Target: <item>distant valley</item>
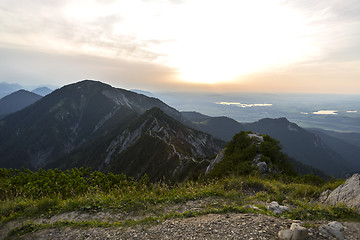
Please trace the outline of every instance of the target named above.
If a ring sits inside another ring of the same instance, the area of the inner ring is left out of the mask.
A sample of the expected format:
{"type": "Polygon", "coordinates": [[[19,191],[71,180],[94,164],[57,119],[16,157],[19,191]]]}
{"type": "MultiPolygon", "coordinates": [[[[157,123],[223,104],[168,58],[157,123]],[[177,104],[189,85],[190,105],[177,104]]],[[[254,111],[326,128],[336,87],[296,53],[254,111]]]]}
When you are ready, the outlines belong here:
{"type": "Polygon", "coordinates": [[[193,93],[189,92],[185,93],[178,93],[174,92],[168,93],[162,93],[160,92],[155,94],[156,96],[170,105],[182,111],[196,111],[211,116],[226,116],[240,122],[253,122],[265,118],[278,118],[285,117],[290,121],[296,123],[300,126],[306,128],[318,128],[342,132],[356,132],[360,133],[360,109],[358,103],[360,100],[360,95],[328,95],[324,94],[320,95],[312,94],[287,94],[265,93],[231,93],[223,94],[193,93]]]}

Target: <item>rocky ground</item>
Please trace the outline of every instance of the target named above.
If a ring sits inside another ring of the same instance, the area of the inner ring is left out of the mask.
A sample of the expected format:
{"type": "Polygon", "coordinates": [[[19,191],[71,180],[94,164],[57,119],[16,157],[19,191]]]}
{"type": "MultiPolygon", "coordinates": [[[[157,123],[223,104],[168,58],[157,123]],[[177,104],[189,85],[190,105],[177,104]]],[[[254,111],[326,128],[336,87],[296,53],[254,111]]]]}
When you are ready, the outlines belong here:
{"type": "MultiPolygon", "coordinates": [[[[151,207],[130,212],[110,211],[77,211],[65,212],[50,216],[35,216],[29,219],[17,219],[0,225],[0,239],[53,239],[65,240],[70,239],[115,239],[238,239],[251,240],[279,239],[279,233],[291,232],[290,236],[281,239],[296,240],[320,240],[324,239],[351,240],[360,240],[360,219],[355,222],[332,222],[323,220],[302,222],[298,220],[291,220],[276,216],[284,211],[288,211],[288,207],[280,205],[276,202],[251,202],[262,208],[251,205],[244,205],[248,213],[204,214],[204,210],[225,204],[227,200],[215,197],[209,197],[202,199],[188,201],[176,204],[158,204],[151,207]],[[24,234],[8,236],[9,232],[18,227],[25,226],[29,223],[47,225],[43,229],[24,234]],[[57,223],[65,222],[74,223],[89,223],[85,228],[75,224],[70,227],[55,227],[57,223]],[[299,237],[296,233],[296,224],[306,228],[306,237],[299,237]],[[110,223],[111,227],[93,227],[98,225],[91,225],[92,222],[101,222],[110,223]],[[161,216],[177,213],[178,218],[169,218],[161,221],[161,216]],[[131,227],[115,223],[123,223],[129,220],[135,222],[131,227]],[[186,212],[196,213],[196,217],[184,217],[186,212]],[[153,221],[145,222],[140,222],[153,216],[153,221]],[[269,211],[264,211],[265,207],[269,211]]],[[[320,198],[321,202],[328,201],[334,195],[336,199],[340,199],[351,207],[359,209],[358,194],[360,190],[360,175],[357,174],[336,189],[332,193],[324,192],[320,198]]]]}
{"type": "MultiPolygon", "coordinates": [[[[9,239],[57,239],[61,240],[80,239],[174,239],[255,239],[261,240],[270,239],[278,239],[278,232],[283,229],[288,229],[292,223],[297,221],[259,214],[238,214],[232,213],[230,214],[210,214],[201,216],[186,218],[171,219],[150,225],[137,225],[133,227],[105,228],[71,228],[71,227],[56,229],[45,229],[21,236],[17,236],[9,239]]],[[[343,222],[345,228],[342,233],[346,239],[353,240],[360,239],[360,222],[343,222]]],[[[326,222],[315,222],[299,223],[308,227],[310,233],[306,239],[322,240],[320,239],[337,239],[330,237],[325,237],[321,232],[318,227],[326,222]]],[[[5,238],[6,227],[3,227],[1,237],[5,238]]],[[[79,216],[76,213],[71,216],[79,216]]]]}

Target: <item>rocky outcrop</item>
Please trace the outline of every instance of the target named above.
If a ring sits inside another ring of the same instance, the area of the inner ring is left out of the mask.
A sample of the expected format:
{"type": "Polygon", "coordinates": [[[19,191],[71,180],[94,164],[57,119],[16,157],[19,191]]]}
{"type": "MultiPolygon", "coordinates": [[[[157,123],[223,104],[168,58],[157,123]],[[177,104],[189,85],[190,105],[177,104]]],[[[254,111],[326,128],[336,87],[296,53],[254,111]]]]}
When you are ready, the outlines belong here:
{"type": "Polygon", "coordinates": [[[327,199],[323,201],[326,205],[327,204],[335,205],[339,203],[344,203],[346,206],[357,209],[359,212],[360,210],[360,174],[356,173],[358,174],[354,174],[351,178],[347,179],[345,183],[341,185],[330,193],[326,198],[326,193],[324,192],[321,196],[322,199],[327,199]]]}

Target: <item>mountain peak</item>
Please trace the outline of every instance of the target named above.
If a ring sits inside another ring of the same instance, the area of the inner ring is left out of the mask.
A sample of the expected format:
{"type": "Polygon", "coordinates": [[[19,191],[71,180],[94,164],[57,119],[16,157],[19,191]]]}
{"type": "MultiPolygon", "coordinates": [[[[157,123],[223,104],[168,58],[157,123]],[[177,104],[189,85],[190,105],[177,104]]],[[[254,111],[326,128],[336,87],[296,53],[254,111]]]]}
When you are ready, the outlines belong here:
{"type": "Polygon", "coordinates": [[[37,88],[33,90],[32,91],[32,92],[37,94],[41,96],[44,96],[49,94],[53,91],[49,88],[47,87],[41,87],[37,88]]]}
{"type": "Polygon", "coordinates": [[[39,100],[41,97],[40,95],[21,89],[6,96],[0,99],[0,117],[3,116],[13,113],[22,109],[29,105],[30,105],[39,100]]]}
{"type": "Polygon", "coordinates": [[[291,122],[287,119],[288,118],[282,117],[280,118],[267,118],[261,119],[257,122],[264,123],[262,124],[267,123],[274,123],[287,124],[291,122]]]}

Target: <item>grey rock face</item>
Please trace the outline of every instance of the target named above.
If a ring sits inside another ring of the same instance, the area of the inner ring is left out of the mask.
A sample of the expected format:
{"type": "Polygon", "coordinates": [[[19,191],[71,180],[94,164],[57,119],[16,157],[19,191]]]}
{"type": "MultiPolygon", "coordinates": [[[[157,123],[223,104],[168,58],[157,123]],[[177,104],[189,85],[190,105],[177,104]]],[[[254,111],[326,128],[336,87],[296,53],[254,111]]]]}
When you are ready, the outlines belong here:
{"type": "Polygon", "coordinates": [[[280,214],[288,210],[288,208],[289,207],[280,205],[275,201],[272,202],[266,206],[266,209],[271,211],[276,214],[280,214]]]}
{"type": "Polygon", "coordinates": [[[356,173],[351,178],[347,179],[345,183],[341,185],[329,194],[329,195],[325,201],[325,203],[333,205],[335,205],[339,203],[343,203],[349,207],[354,208],[360,211],[360,174],[356,173]]]}
{"type": "Polygon", "coordinates": [[[211,161],[206,170],[205,174],[208,174],[214,167],[217,163],[221,162],[224,157],[224,150],[223,150],[218,154],[217,154],[216,158],[211,161]]]}
{"type": "Polygon", "coordinates": [[[324,203],[327,199],[331,192],[332,191],[328,189],[324,191],[324,193],[323,191],[319,197],[319,201],[322,203],[324,203]]]}

